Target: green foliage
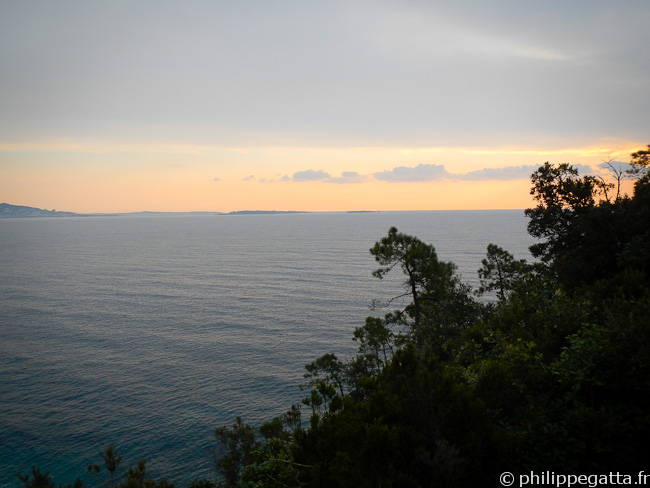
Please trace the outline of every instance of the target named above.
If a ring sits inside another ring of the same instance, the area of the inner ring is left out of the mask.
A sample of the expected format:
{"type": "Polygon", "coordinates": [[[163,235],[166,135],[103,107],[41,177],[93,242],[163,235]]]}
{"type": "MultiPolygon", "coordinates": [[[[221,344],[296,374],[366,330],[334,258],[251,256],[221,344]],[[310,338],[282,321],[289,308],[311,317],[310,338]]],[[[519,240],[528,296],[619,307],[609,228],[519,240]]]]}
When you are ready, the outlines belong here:
{"type": "Polygon", "coordinates": [[[585,440],[585,463],[592,463],[594,467],[625,465],[631,468],[639,465],[643,458],[639,451],[650,433],[650,420],[647,414],[647,405],[650,400],[650,377],[648,363],[650,356],[650,329],[647,324],[650,313],[650,296],[647,291],[644,296],[634,301],[611,299],[604,304],[604,321],[586,324],[577,332],[569,337],[569,344],[562,352],[553,365],[553,371],[562,387],[563,395],[560,400],[571,407],[566,423],[579,432],[585,440]]]}
{"type": "Polygon", "coordinates": [[[322,416],[335,412],[341,408],[342,404],[342,399],[345,394],[345,387],[347,383],[347,367],[333,354],[326,354],[304,367],[308,370],[303,376],[310,381],[300,386],[303,389],[311,388],[309,396],[303,399],[302,403],[312,408],[311,424],[317,423],[322,416]]]}
{"type": "MultiPolygon", "coordinates": [[[[110,484],[113,485],[114,481],[114,475],[123,457],[118,454],[113,444],[109,444],[105,450],[98,453],[104,462],[104,466],[109,473],[110,477],[110,484]]],[[[98,464],[91,464],[87,466],[87,472],[97,474],[101,471],[101,466],[98,464]]]]}
{"type": "Polygon", "coordinates": [[[105,466],[107,470],[110,473],[112,481],[115,472],[121,461],[122,457],[118,455],[113,444],[110,444],[104,452],[100,452],[100,455],[104,461],[105,466]]]}
{"type": "MultiPolygon", "coordinates": [[[[166,480],[157,481],[146,477],[146,459],[140,459],[135,468],[131,466],[125,474],[125,480],[115,486],[118,488],[173,488],[174,485],[166,480]]],[[[25,488],[55,488],[55,485],[48,472],[42,472],[37,468],[33,466],[31,479],[28,475],[17,475],[25,488]]],[[[114,483],[114,475],[123,457],[118,455],[114,445],[110,444],[105,450],[98,452],[104,463],[104,466],[111,476],[109,482],[112,487],[114,483]]],[[[97,475],[100,473],[102,468],[100,464],[91,464],[86,466],[86,472],[97,475]]],[[[59,485],[59,488],[82,488],[85,486],[79,478],[73,484],[59,485]]],[[[209,486],[198,486],[194,488],[212,488],[209,486]]],[[[100,486],[107,483],[99,481],[100,486]]]]}
{"type": "Polygon", "coordinates": [[[342,396],[344,395],[344,384],[345,380],[344,375],[344,364],[332,353],[324,355],[313,362],[305,366],[307,373],[303,376],[308,379],[312,379],[318,383],[322,381],[331,386],[333,390],[342,396]]]}
{"type": "MultiPolygon", "coordinates": [[[[440,261],[433,246],[422,242],[418,238],[401,233],[393,226],[386,235],[369,250],[382,267],[373,272],[374,276],[381,279],[396,267],[401,268],[405,276],[404,293],[390,300],[385,306],[389,305],[396,299],[410,296],[411,302],[402,310],[398,310],[386,315],[382,324],[384,328],[398,329],[394,337],[403,344],[408,339],[420,348],[431,350],[442,357],[447,357],[446,343],[457,336],[480,315],[480,307],[472,297],[470,287],[462,283],[456,273],[456,266],[452,263],[440,261]]],[[[363,337],[365,332],[376,332],[387,336],[384,342],[387,347],[392,337],[382,331],[377,322],[366,323],[366,331],[359,331],[359,338],[372,338],[375,343],[383,341],[376,334],[363,337]]]]}
{"type": "Polygon", "coordinates": [[[600,179],[590,176],[580,177],[577,170],[568,164],[552,165],[547,162],[531,176],[532,184],[531,194],[538,205],[534,208],[528,209],[524,212],[530,219],[528,226],[528,230],[531,236],[544,240],[530,247],[534,257],[540,258],[543,263],[550,264],[567,261],[565,254],[572,251],[578,244],[581,232],[577,228],[581,227],[583,221],[582,217],[587,214],[595,207],[598,194],[604,190],[600,179]]]}
{"type": "Polygon", "coordinates": [[[554,166],[547,163],[532,175],[533,186],[531,193],[538,204],[535,208],[527,209],[526,214],[530,219],[528,226],[529,233],[542,241],[530,247],[531,253],[546,265],[546,269],[564,288],[575,289],[584,286],[590,287],[600,281],[610,280],[632,264],[647,271],[650,260],[647,243],[650,236],[650,179],[648,175],[647,150],[633,154],[633,173],[642,176],[635,182],[635,197],[620,198],[613,202],[603,198],[608,184],[593,176],[579,176],[577,170],[567,164],[554,166]]]}
{"type": "Polygon", "coordinates": [[[507,293],[513,289],[514,283],[522,278],[529,268],[525,260],[515,260],[513,255],[507,251],[494,244],[489,244],[487,250],[486,258],[482,259],[482,266],[478,271],[480,282],[479,294],[484,294],[491,291],[496,291],[497,296],[500,300],[504,300],[507,293]]]}
{"type": "Polygon", "coordinates": [[[290,486],[299,486],[298,475],[298,470],[299,466],[294,462],[288,441],[281,438],[271,438],[251,452],[252,460],[250,464],[245,467],[241,477],[241,481],[239,486],[251,488],[261,486],[272,488],[278,488],[290,486]]]}
{"type": "Polygon", "coordinates": [[[215,436],[218,441],[222,451],[222,455],[216,463],[216,471],[224,477],[226,487],[232,487],[236,486],[239,478],[245,467],[249,465],[252,461],[252,449],[257,446],[254,427],[243,423],[241,417],[238,416],[231,429],[224,427],[215,428],[215,436]]]}
{"type": "Polygon", "coordinates": [[[238,416],[231,428],[225,427],[217,428],[215,432],[221,451],[215,462],[215,468],[222,477],[224,482],[217,484],[221,487],[297,486],[298,470],[307,467],[295,462],[293,458],[293,448],[294,438],[302,434],[301,413],[298,405],[294,405],[283,416],[266,422],[258,429],[245,423],[238,416]]]}
{"type": "Polygon", "coordinates": [[[631,156],[631,162],[632,168],[628,171],[630,175],[637,179],[635,191],[638,192],[640,186],[648,184],[650,179],[650,145],[648,145],[646,149],[634,152],[631,156]]]}
{"type": "Polygon", "coordinates": [[[460,284],[455,274],[456,265],[438,260],[434,247],[419,240],[418,238],[401,233],[394,227],[389,229],[388,235],[375,244],[370,250],[375,259],[382,267],[373,272],[373,276],[381,279],[394,268],[399,265],[406,277],[404,284],[406,293],[395,298],[410,296],[412,301],[404,311],[413,321],[412,328],[414,334],[418,334],[421,322],[426,311],[427,304],[442,300],[447,295],[454,292],[460,284]]]}
{"type": "Polygon", "coordinates": [[[55,488],[55,485],[52,480],[48,472],[42,472],[34,466],[32,466],[31,471],[32,476],[26,475],[18,475],[18,477],[23,484],[25,488],[55,488]]]}
{"type": "Polygon", "coordinates": [[[481,404],[472,399],[469,388],[461,382],[455,371],[433,356],[424,357],[410,344],[395,353],[394,357],[374,382],[368,386],[368,394],[362,399],[347,397],[343,408],[337,415],[329,416],[308,431],[297,443],[296,458],[314,467],[305,473],[304,481],[311,486],[356,486],[360,487],[437,485],[447,486],[454,481],[480,479],[479,473],[474,471],[477,460],[473,447],[490,442],[491,432],[485,428],[486,412],[481,404]]]}
{"type": "Polygon", "coordinates": [[[382,319],[375,317],[367,317],[364,327],[355,328],[353,340],[360,342],[359,353],[366,363],[366,373],[370,374],[378,372],[389,362],[401,341],[400,337],[395,335],[390,326],[392,321],[389,315],[386,319],[382,319]]]}
{"type": "MultiPolygon", "coordinates": [[[[34,466],[31,467],[31,475],[18,475],[19,480],[23,483],[24,488],[56,488],[56,487],[48,472],[42,472],[34,466]]],[[[78,478],[74,484],[75,485],[60,485],[60,488],[81,488],[84,486],[78,478]]]]}
{"type": "Polygon", "coordinates": [[[188,488],[217,488],[217,486],[212,480],[206,479],[194,479],[188,486],[188,488]]]}
{"type": "Polygon", "coordinates": [[[118,488],[173,488],[173,484],[163,480],[157,482],[153,479],[148,479],[146,476],[146,459],[142,459],[137,462],[136,468],[130,466],[126,474],[126,480],[118,485],[118,488]]]}

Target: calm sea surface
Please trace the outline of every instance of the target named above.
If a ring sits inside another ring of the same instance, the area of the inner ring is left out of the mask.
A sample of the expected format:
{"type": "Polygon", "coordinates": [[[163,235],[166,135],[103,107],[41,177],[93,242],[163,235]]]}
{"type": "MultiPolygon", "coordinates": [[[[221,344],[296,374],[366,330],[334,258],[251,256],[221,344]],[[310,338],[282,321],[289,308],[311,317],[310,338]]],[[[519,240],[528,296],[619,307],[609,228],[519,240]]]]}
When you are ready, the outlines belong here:
{"type": "Polygon", "coordinates": [[[357,350],[351,338],[355,327],[363,325],[372,298],[389,298],[401,291],[399,278],[379,281],[370,275],[376,264],[367,250],[393,226],[434,245],[441,259],[455,262],[465,282],[478,284],[477,270],[490,242],[528,260],[530,243],[523,211],[442,211],[432,212],[331,213],[267,215],[0,219],[0,487],[19,486],[16,473],[27,473],[33,464],[50,472],[57,483],[68,483],[84,473],[87,464],[101,461],[97,452],[112,442],[123,457],[121,469],[135,464],[139,458],[147,458],[148,474],[183,486],[193,478],[211,476],[214,427],[232,423],[236,415],[255,425],[281,414],[304,396],[299,389],[305,364],[330,351],[347,358],[357,350]]]}

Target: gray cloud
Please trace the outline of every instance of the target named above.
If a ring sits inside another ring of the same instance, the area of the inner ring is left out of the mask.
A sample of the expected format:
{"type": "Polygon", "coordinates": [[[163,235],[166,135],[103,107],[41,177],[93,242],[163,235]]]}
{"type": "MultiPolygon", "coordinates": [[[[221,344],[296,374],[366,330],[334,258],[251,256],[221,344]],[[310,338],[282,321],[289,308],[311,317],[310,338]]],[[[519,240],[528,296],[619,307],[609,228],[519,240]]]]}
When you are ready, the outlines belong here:
{"type": "MultiPolygon", "coordinates": [[[[529,165],[511,166],[500,168],[488,168],[462,173],[452,173],[447,170],[444,165],[430,164],[420,164],[413,167],[399,166],[392,169],[379,172],[369,175],[363,175],[357,172],[348,171],[342,172],[341,176],[335,177],[322,170],[306,170],[297,172],[292,176],[285,175],[278,179],[283,182],[295,182],[320,181],[324,183],[345,184],[357,184],[375,180],[393,183],[448,181],[505,181],[522,179],[527,180],[541,165],[529,165]]],[[[592,174],[596,172],[591,166],[579,164],[572,165],[581,174],[592,174]]],[[[617,166],[626,169],[631,166],[625,163],[615,162],[617,166]]],[[[606,162],[598,167],[607,168],[606,162]]]]}
{"type": "Polygon", "coordinates": [[[245,181],[252,181],[255,177],[255,175],[250,175],[248,176],[243,178],[242,180],[245,181]]]}
{"type": "MultiPolygon", "coordinates": [[[[443,165],[421,164],[414,167],[397,167],[392,170],[375,173],[374,178],[381,181],[394,182],[422,182],[447,180],[454,181],[504,181],[522,179],[528,180],[533,172],[538,169],[541,165],[531,165],[511,166],[500,168],[487,168],[466,173],[449,173],[443,165]]],[[[580,164],[571,164],[581,175],[598,173],[592,166],[580,164]]],[[[626,169],[631,165],[617,162],[617,166],[626,169]]],[[[606,168],[608,164],[604,163],[598,167],[606,168]]]]}
{"type": "Polygon", "coordinates": [[[356,172],[342,172],[341,177],[331,177],[323,181],[326,183],[345,184],[355,184],[362,183],[368,181],[369,177],[366,175],[362,175],[356,172]]]}
{"type": "Polygon", "coordinates": [[[309,170],[300,171],[295,173],[290,179],[295,182],[319,181],[324,180],[330,177],[329,173],[321,170],[313,170],[309,169],[309,170]]]}
{"type": "MultiPolygon", "coordinates": [[[[495,180],[502,181],[520,179],[529,179],[531,175],[540,165],[530,165],[512,166],[501,168],[487,168],[466,173],[449,173],[443,165],[425,164],[421,164],[414,167],[407,167],[401,166],[390,170],[377,173],[373,175],[375,179],[388,182],[425,182],[449,180],[450,181],[482,181],[495,180]]],[[[582,171],[589,166],[576,165],[582,171]]]]}
{"type": "Polygon", "coordinates": [[[605,162],[599,165],[598,168],[609,170],[607,171],[613,172],[613,168],[614,169],[621,172],[628,171],[634,169],[633,165],[628,163],[617,161],[610,161],[609,163],[605,162]]]}
{"type": "Polygon", "coordinates": [[[379,172],[373,174],[374,178],[381,181],[394,182],[421,182],[438,181],[448,179],[452,177],[442,165],[426,164],[421,164],[415,167],[408,167],[400,166],[391,170],[379,172]]]}
{"type": "Polygon", "coordinates": [[[523,165],[521,166],[513,166],[502,168],[490,168],[479,170],[469,172],[465,174],[454,175],[454,178],[469,181],[496,180],[528,179],[533,172],[540,166],[538,165],[523,165]]]}
{"type": "Polygon", "coordinates": [[[217,177],[216,177],[212,179],[213,182],[217,182],[221,181],[221,178],[217,177]]]}
{"type": "Polygon", "coordinates": [[[573,168],[577,170],[579,174],[583,175],[588,174],[593,174],[597,172],[592,167],[588,165],[578,164],[572,164],[573,168]]]}

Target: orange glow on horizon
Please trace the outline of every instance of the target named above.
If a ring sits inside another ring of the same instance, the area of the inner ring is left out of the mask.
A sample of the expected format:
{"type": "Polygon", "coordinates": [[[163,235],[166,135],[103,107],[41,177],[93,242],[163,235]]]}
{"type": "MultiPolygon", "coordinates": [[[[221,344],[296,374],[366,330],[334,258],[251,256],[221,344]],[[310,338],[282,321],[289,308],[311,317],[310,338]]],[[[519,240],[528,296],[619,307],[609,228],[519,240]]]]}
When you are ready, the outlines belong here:
{"type": "Polygon", "coordinates": [[[213,147],[176,144],[98,145],[60,141],[53,145],[0,145],[0,202],[85,213],[101,213],[147,211],[193,211],[282,210],[318,211],[383,210],[519,209],[532,206],[529,179],[465,181],[455,176],[482,169],[538,165],[546,161],[597,166],[613,156],[627,161],[630,153],[646,146],[628,143],[568,149],[440,147],[436,148],[248,147],[213,147]],[[442,166],[452,177],[448,180],[421,182],[381,182],[372,175],[399,168],[414,168],[419,165],[442,166]],[[345,173],[358,173],[357,183],[335,183],[323,181],[285,181],[308,169],[323,172],[335,180],[345,173]]]}

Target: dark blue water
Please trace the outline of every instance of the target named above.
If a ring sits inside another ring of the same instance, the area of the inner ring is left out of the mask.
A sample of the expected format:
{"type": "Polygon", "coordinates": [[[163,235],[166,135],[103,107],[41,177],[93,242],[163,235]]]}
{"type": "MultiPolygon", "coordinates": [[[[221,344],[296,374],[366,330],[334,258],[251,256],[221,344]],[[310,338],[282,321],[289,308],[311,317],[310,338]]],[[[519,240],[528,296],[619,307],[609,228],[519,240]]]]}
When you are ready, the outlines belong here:
{"type": "Polygon", "coordinates": [[[399,295],[401,277],[379,281],[370,275],[376,264],[367,250],[393,226],[435,245],[441,259],[454,261],[466,282],[477,285],[477,271],[489,242],[497,244],[521,258],[528,258],[529,238],[523,211],[447,211],[215,216],[118,217],[0,220],[0,487],[19,486],[16,473],[27,473],[33,464],[50,472],[57,483],[68,483],[84,473],[87,464],[101,461],[97,452],[113,442],[122,456],[124,469],[146,456],[149,474],[185,486],[192,478],[212,476],[213,428],[232,423],[237,414],[253,425],[281,414],[304,396],[299,388],[305,364],[330,351],[345,359],[357,349],[351,339],[354,328],[363,324],[371,300],[399,295]]]}

